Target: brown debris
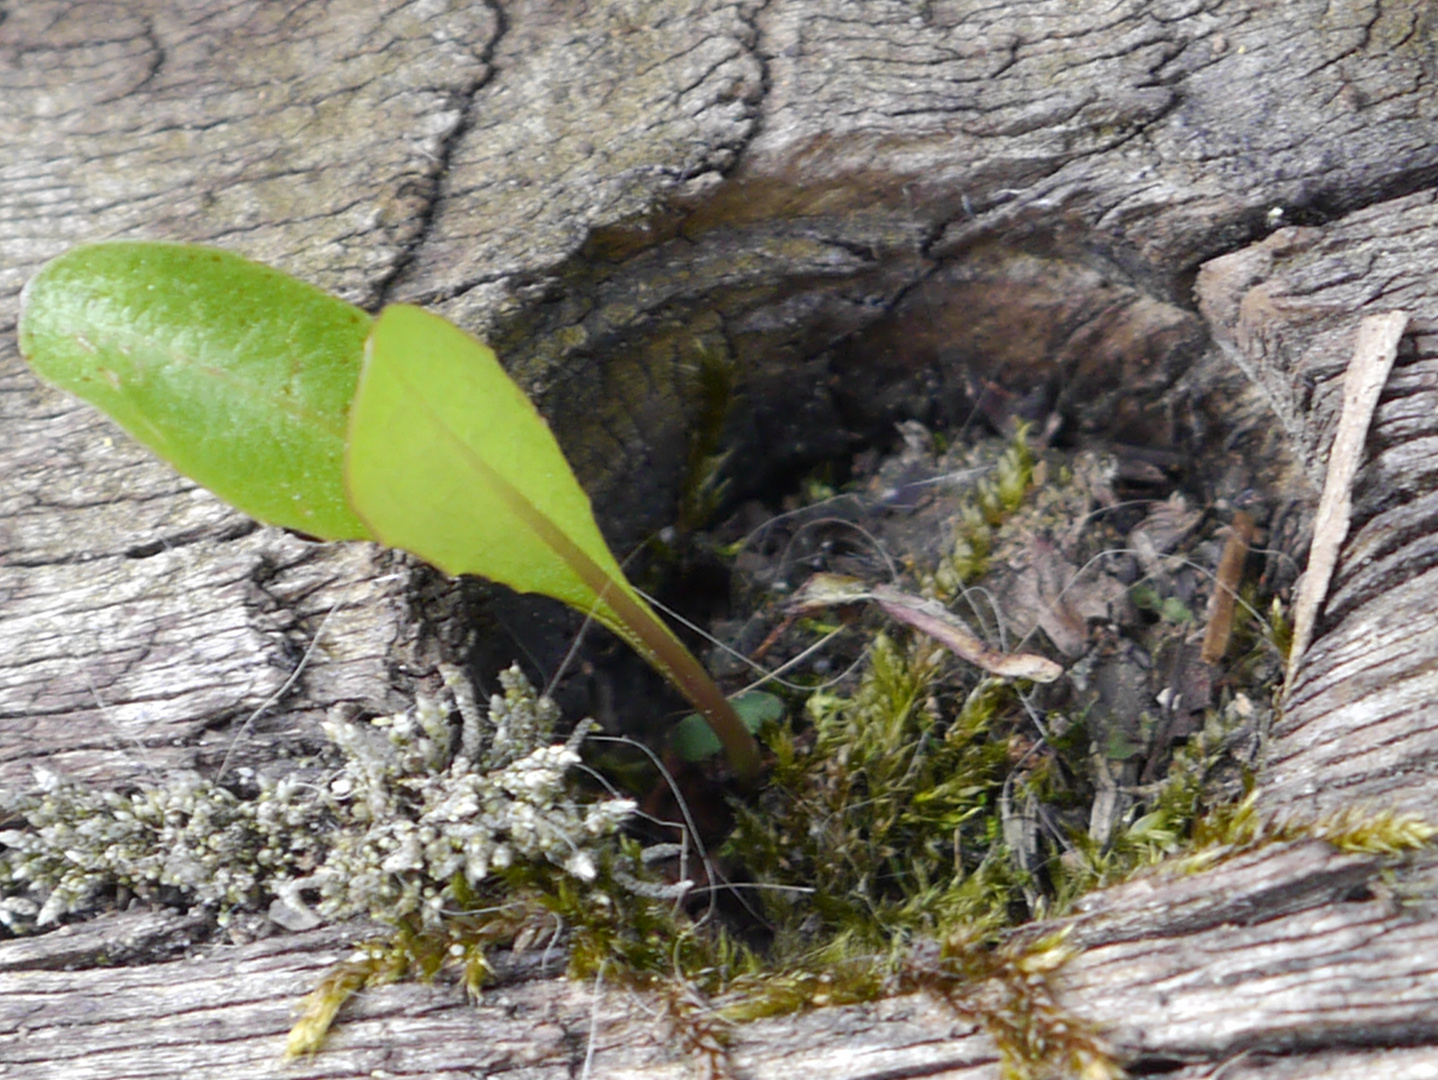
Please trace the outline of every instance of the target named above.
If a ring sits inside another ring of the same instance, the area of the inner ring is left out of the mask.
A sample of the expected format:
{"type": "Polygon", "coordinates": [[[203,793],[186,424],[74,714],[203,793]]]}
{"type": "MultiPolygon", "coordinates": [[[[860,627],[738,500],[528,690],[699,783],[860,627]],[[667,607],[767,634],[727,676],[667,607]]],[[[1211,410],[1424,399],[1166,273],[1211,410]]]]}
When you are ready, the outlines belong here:
{"type": "Polygon", "coordinates": [[[970,632],[963,622],[937,601],[914,595],[884,583],[867,587],[861,580],[828,573],[815,573],[795,595],[788,609],[788,614],[801,614],[824,608],[873,600],[889,616],[932,637],[958,656],[992,674],[1005,678],[1021,678],[1043,683],[1055,681],[1063,672],[1062,665],[1036,654],[1018,653],[1008,654],[992,649],[970,632]]]}
{"type": "Polygon", "coordinates": [[[1255,530],[1255,524],[1251,516],[1244,511],[1237,511],[1232,522],[1215,577],[1214,590],[1209,601],[1205,634],[1200,658],[1205,664],[1217,664],[1226,653],[1232,632],[1234,608],[1243,569],[1255,530]]]}

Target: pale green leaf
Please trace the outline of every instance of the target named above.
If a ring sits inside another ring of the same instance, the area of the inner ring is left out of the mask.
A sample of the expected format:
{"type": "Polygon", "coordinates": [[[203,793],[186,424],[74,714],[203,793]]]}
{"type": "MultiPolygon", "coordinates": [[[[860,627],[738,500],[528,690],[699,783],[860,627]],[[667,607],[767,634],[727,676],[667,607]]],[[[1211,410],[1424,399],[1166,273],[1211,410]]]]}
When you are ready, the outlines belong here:
{"type": "Polygon", "coordinates": [[[639,604],[595,523],[589,501],[544,420],[488,348],[443,319],[410,305],[393,305],[382,311],[367,345],[364,371],[352,410],[348,458],[348,481],[352,504],[382,542],[414,552],[450,574],[477,574],[516,589],[555,597],[629,636],[607,599],[610,593],[623,593],[639,604]]]}
{"type": "Polygon", "coordinates": [[[163,243],[115,242],[75,248],[47,264],[23,290],[19,347],[39,375],[104,410],[132,435],[186,474],[257,519],[327,539],[368,539],[369,533],[347,505],[341,470],[348,411],[371,319],[364,311],[276,270],[215,248],[163,243]]]}
{"type": "MultiPolygon", "coordinates": [[[[690,714],[679,721],[670,733],[670,744],[685,761],[696,762],[718,755],[722,748],[718,737],[699,714],[690,714]]],[[[776,722],[784,716],[784,701],[773,695],[758,690],[734,697],[730,702],[748,731],[757,734],[765,723],[776,722]]]]}

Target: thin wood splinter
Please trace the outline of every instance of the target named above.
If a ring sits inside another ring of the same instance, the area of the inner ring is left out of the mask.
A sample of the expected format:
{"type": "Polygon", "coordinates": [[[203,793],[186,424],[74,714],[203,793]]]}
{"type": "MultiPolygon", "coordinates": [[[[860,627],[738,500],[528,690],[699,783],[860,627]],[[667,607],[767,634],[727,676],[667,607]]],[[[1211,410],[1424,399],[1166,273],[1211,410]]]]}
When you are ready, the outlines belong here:
{"type": "Polygon", "coordinates": [[[1292,640],[1285,679],[1286,692],[1291,692],[1298,666],[1312,638],[1318,611],[1326,598],[1341,546],[1349,530],[1352,506],[1352,485],[1361,461],[1364,444],[1380,394],[1389,375],[1410,316],[1402,310],[1364,317],[1356,334],[1353,358],[1345,374],[1342,413],[1330,452],[1307,568],[1296,591],[1292,640]]]}

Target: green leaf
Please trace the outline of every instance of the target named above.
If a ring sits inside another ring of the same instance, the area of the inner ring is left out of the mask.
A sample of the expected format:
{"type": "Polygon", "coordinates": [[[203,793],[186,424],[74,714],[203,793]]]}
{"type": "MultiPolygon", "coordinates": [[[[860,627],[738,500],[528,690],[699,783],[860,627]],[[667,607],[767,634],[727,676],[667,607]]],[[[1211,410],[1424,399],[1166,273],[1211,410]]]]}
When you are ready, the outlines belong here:
{"type": "Polygon", "coordinates": [[[612,605],[618,593],[641,605],[595,524],[589,501],[542,417],[497,361],[494,352],[442,318],[408,305],[392,305],[381,312],[367,345],[364,369],[352,411],[347,468],[351,503],[382,543],[412,551],[450,574],[477,574],[521,591],[548,595],[588,613],[624,637],[633,637],[612,605]]]}
{"type": "Polygon", "coordinates": [[[697,706],[724,742],[736,772],[752,777],[759,765],[757,745],[702,668],[628,583],[595,523],[589,501],[543,419],[489,349],[442,318],[408,305],[391,305],[381,313],[366,344],[364,367],[351,411],[347,464],[348,491],[355,510],[381,542],[411,551],[450,574],[477,574],[521,591],[548,595],[592,616],[631,645],[697,706]]]}
{"type": "Polygon", "coordinates": [[[366,539],[370,535],[344,498],[342,464],[347,417],[371,320],[364,311],[278,271],[214,248],[162,243],[116,242],[75,248],[47,264],[24,288],[19,336],[21,350],[39,375],[104,410],[132,435],[182,471],[254,518],[327,539],[366,539]]]}
{"type": "MultiPolygon", "coordinates": [[[[722,749],[721,742],[699,714],[690,714],[679,721],[670,733],[670,744],[685,761],[695,762],[717,755],[722,749]]],[[[740,719],[751,733],[757,733],[765,723],[776,722],[783,717],[785,709],[782,700],[771,694],[755,691],[731,699],[731,703],[740,719]]]]}

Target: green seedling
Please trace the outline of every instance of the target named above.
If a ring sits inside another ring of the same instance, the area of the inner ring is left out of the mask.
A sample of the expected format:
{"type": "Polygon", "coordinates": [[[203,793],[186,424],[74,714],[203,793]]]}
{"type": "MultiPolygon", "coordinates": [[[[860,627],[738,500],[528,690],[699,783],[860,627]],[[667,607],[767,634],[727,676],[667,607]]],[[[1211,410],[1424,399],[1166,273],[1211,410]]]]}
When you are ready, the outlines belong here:
{"type": "MultiPolygon", "coordinates": [[[[719,754],[723,748],[711,728],[705,723],[699,714],[691,714],[679,720],[670,733],[670,744],[684,761],[697,762],[719,754]]],[[[770,694],[755,691],[737,696],[732,702],[736,712],[749,731],[757,733],[765,723],[776,723],[784,716],[784,705],[780,699],[770,694]]]]}
{"type": "Polygon", "coordinates": [[[561,600],[617,633],[679,689],[713,728],[738,776],[753,779],[760,765],[757,743],[711,678],[628,582],[595,523],[590,503],[544,420],[488,348],[438,316],[408,305],[390,305],[377,317],[287,275],[223,251],[191,245],[117,242],[76,248],[45,265],[23,292],[19,348],[40,376],[102,409],[142,443],[246,514],[326,540],[372,539],[412,552],[450,574],[472,574],[561,600]]]}

